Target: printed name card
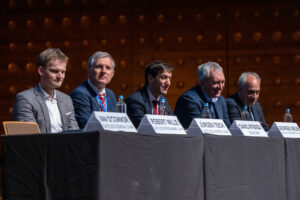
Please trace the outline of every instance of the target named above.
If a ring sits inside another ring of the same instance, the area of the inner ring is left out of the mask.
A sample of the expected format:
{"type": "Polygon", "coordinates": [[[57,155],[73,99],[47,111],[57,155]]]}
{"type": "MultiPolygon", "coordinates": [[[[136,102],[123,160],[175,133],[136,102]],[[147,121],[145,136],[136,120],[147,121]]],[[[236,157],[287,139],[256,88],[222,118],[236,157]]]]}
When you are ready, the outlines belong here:
{"type": "Polygon", "coordinates": [[[269,132],[269,136],[271,137],[275,136],[274,137],[280,136],[278,137],[293,138],[300,138],[300,129],[297,124],[298,123],[286,122],[274,122],[269,132]]]}
{"type": "Polygon", "coordinates": [[[188,134],[196,135],[197,134],[204,134],[209,133],[207,134],[222,135],[231,135],[231,134],[222,119],[210,119],[194,118],[191,123],[188,129],[188,134]]]}
{"type": "Polygon", "coordinates": [[[252,136],[255,137],[268,137],[267,133],[264,130],[261,125],[258,121],[249,121],[235,120],[231,126],[230,129],[231,134],[234,135],[252,136]]]}
{"type": "Polygon", "coordinates": [[[86,125],[84,129],[85,132],[92,131],[104,130],[107,131],[113,131],[132,132],[137,132],[136,128],[134,126],[130,120],[126,113],[108,112],[104,112],[94,111],[91,116],[86,125]]]}
{"type": "Polygon", "coordinates": [[[138,128],[138,133],[147,134],[186,134],[186,133],[183,128],[176,116],[158,115],[152,115],[146,114],[143,118],[138,128]]]}

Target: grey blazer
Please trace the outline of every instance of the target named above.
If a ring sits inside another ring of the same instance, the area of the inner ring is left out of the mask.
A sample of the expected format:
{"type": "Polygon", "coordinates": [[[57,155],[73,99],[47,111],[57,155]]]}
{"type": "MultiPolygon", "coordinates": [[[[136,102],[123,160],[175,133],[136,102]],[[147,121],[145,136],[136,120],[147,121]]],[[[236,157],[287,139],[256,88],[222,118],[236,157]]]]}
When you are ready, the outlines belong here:
{"type": "MultiPolygon", "coordinates": [[[[43,93],[40,89],[39,86],[35,86],[35,87],[24,91],[17,94],[14,105],[13,110],[13,119],[17,121],[30,121],[37,122],[42,133],[50,133],[51,131],[50,117],[43,93]]],[[[71,98],[67,95],[55,89],[57,99],[58,107],[61,115],[62,125],[63,131],[79,129],[75,117],[73,104],[71,98]]]]}

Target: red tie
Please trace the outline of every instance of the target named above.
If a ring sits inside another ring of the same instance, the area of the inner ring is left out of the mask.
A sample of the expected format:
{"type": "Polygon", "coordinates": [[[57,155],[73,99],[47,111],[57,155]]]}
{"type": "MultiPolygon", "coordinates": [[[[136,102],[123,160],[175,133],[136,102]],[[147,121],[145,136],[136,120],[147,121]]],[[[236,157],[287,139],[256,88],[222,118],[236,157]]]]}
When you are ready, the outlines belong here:
{"type": "Polygon", "coordinates": [[[158,115],[158,101],[154,100],[152,101],[153,107],[153,113],[154,115],[158,115]]]}
{"type": "MultiPolygon", "coordinates": [[[[101,93],[103,94],[99,94],[99,97],[104,108],[105,108],[105,93],[101,93]]],[[[101,111],[103,111],[102,107],[100,106],[101,111]]]]}

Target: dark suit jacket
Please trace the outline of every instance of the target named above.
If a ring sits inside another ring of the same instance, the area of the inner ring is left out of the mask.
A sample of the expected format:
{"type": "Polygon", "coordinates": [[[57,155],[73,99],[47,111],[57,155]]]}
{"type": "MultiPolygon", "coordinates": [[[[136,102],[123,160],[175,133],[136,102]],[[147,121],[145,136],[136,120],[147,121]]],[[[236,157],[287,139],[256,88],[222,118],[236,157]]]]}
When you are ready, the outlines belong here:
{"type": "MultiPolygon", "coordinates": [[[[235,120],[241,120],[241,114],[243,110],[243,106],[244,106],[239,97],[238,93],[227,98],[227,101],[228,115],[231,122],[231,123],[235,120]]],[[[264,118],[264,117],[261,106],[259,103],[260,102],[255,102],[250,108],[253,115],[255,121],[258,121],[262,123],[263,124],[261,124],[265,131],[269,131],[269,127],[264,118]]]]}
{"type": "MultiPolygon", "coordinates": [[[[145,114],[152,114],[152,106],[150,101],[149,96],[147,89],[147,87],[146,86],[134,93],[125,100],[125,102],[127,106],[127,113],[132,122],[136,128],[138,127],[141,121],[145,114]]],[[[166,109],[167,115],[173,115],[173,113],[166,99],[166,109]]],[[[164,98],[166,97],[160,96],[164,98]]]]}
{"type": "MultiPolygon", "coordinates": [[[[29,89],[17,94],[14,105],[13,112],[13,119],[17,121],[28,121],[37,122],[42,133],[51,133],[51,125],[49,113],[48,108],[45,101],[43,92],[41,91],[39,86],[35,86],[34,88],[29,89]]],[[[77,123],[75,119],[75,116],[73,104],[71,98],[67,95],[55,89],[56,94],[57,102],[61,117],[62,123],[62,127],[63,131],[74,130],[78,129],[77,123]]]]}
{"type": "MultiPolygon", "coordinates": [[[[200,86],[198,85],[183,93],[177,100],[175,108],[174,113],[178,118],[184,128],[187,129],[189,126],[193,118],[201,118],[202,115],[202,111],[204,107],[205,99],[203,92],[200,86]]],[[[217,101],[218,102],[213,103],[216,117],[216,119],[223,119],[224,122],[229,129],[230,127],[230,122],[227,113],[227,107],[226,102],[223,96],[220,96],[217,101]]]]}
{"type": "MultiPolygon", "coordinates": [[[[71,92],[70,97],[71,95],[74,104],[75,112],[75,116],[77,121],[80,128],[84,128],[84,127],[89,119],[93,111],[100,111],[100,107],[97,101],[96,96],[98,95],[96,91],[89,85],[88,81],[86,81],[83,83],[71,92]]],[[[110,112],[115,112],[117,102],[116,97],[113,91],[107,88],[105,88],[106,95],[107,101],[107,111],[110,112]]]]}

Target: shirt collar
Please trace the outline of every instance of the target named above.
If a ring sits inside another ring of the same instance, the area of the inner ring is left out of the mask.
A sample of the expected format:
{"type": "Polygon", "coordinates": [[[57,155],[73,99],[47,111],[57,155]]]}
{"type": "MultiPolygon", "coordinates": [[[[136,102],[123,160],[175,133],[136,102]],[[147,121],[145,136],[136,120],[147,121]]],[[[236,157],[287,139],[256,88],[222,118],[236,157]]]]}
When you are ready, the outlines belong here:
{"type": "Polygon", "coordinates": [[[96,87],[95,87],[91,81],[89,80],[91,79],[88,79],[88,83],[96,93],[97,94],[106,94],[105,88],[104,87],[101,91],[96,87]]]}
{"type": "Polygon", "coordinates": [[[210,102],[210,101],[214,103],[217,102],[218,98],[210,98],[202,87],[201,88],[203,93],[206,101],[209,102],[210,102]]]}
{"type": "Polygon", "coordinates": [[[150,102],[155,101],[159,101],[159,96],[158,99],[155,99],[155,98],[152,94],[148,87],[147,88],[147,89],[149,97],[150,102]]]}
{"type": "MultiPolygon", "coordinates": [[[[44,99],[49,99],[50,97],[50,95],[44,90],[42,88],[39,82],[38,86],[39,88],[42,92],[44,96],[44,99]]],[[[56,97],[56,92],[54,89],[54,95],[53,99],[56,99],[54,100],[58,99],[56,97]]]]}

